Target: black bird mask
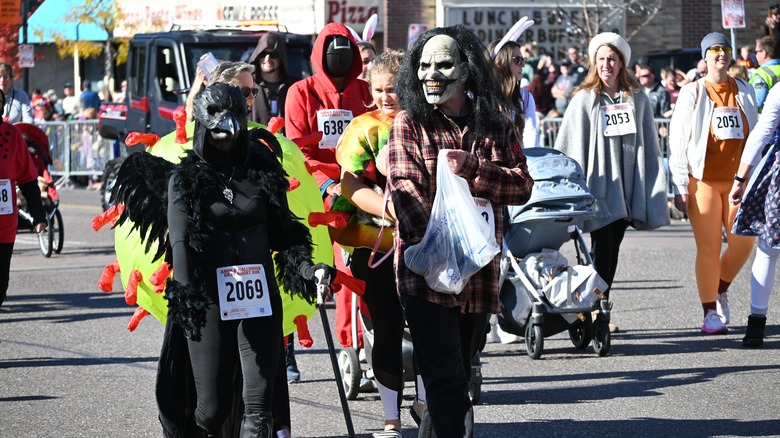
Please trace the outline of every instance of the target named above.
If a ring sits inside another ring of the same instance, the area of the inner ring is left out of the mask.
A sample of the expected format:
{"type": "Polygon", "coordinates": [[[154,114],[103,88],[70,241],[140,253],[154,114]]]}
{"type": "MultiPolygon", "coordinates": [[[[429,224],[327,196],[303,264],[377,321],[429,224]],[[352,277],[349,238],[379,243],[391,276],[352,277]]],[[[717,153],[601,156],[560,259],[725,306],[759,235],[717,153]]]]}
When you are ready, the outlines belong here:
{"type": "Polygon", "coordinates": [[[226,152],[234,149],[237,144],[245,147],[247,140],[247,105],[242,92],[238,87],[223,83],[216,83],[206,88],[195,97],[193,111],[196,124],[193,142],[193,148],[198,155],[204,158],[205,147],[209,145],[226,152]]]}

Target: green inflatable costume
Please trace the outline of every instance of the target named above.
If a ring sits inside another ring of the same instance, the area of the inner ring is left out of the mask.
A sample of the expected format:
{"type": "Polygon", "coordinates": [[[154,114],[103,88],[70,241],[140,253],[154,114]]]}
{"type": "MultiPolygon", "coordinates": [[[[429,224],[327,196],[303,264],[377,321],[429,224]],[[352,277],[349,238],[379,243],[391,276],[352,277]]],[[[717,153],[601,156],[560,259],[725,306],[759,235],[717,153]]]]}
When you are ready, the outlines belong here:
{"type": "MultiPolygon", "coordinates": [[[[280,134],[275,134],[283,150],[282,165],[289,177],[291,189],[288,193],[289,208],[310,230],[313,246],[313,262],[333,265],[333,255],[331,242],[327,227],[323,226],[310,227],[307,219],[310,213],[323,212],[324,208],[319,189],[313,176],[309,174],[305,166],[305,158],[296,144],[280,134]]],[[[146,245],[138,231],[131,231],[133,223],[129,221],[115,228],[115,249],[120,269],[122,283],[126,290],[130,283],[137,281],[136,303],[155,317],[159,322],[165,323],[167,312],[167,304],[162,293],[155,292],[155,287],[150,280],[162,263],[161,259],[153,263],[154,251],[145,252],[146,245]],[[140,272],[140,281],[137,275],[135,271],[140,272]]],[[[316,306],[286,292],[279,283],[282,293],[284,317],[283,324],[283,335],[288,335],[299,329],[299,341],[304,344],[311,341],[305,323],[316,311],[316,306]]],[[[176,133],[172,132],[159,140],[156,144],[148,149],[149,153],[174,163],[178,163],[186,151],[192,148],[193,122],[186,126],[188,142],[184,144],[175,143],[176,133]]],[[[249,129],[266,126],[249,121],[249,129]]]]}

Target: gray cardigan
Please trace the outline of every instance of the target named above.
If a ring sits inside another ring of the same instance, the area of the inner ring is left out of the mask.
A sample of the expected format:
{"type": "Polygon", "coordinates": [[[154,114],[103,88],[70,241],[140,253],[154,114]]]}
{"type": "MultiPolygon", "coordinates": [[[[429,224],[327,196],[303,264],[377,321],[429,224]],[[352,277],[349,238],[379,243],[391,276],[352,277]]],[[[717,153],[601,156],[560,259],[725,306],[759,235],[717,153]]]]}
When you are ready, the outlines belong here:
{"type": "Polygon", "coordinates": [[[647,97],[640,91],[633,92],[627,101],[633,103],[638,133],[614,137],[604,137],[601,125],[601,99],[593,90],[580,90],[572,99],[567,109],[555,143],[555,147],[580,163],[586,174],[587,185],[595,199],[594,206],[596,217],[583,223],[583,231],[588,232],[598,229],[620,219],[627,219],[636,230],[650,230],[669,224],[669,215],[666,191],[666,179],[651,106],[647,97]]]}

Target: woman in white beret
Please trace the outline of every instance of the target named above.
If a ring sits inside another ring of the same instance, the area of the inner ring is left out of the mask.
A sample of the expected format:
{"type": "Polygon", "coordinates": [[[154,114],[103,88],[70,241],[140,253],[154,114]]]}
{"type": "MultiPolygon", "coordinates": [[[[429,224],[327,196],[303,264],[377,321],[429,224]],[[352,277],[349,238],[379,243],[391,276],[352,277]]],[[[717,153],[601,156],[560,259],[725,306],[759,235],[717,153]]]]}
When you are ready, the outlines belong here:
{"type": "MultiPolygon", "coordinates": [[[[568,107],[554,146],[580,163],[586,174],[587,184],[594,198],[595,217],[583,223],[583,231],[590,233],[595,269],[608,285],[607,299],[616,271],[620,246],[628,226],[641,230],[650,230],[669,224],[669,217],[666,195],[666,180],[651,105],[641,87],[625,68],[632,53],[625,39],[614,33],[600,33],[591,40],[588,50],[591,66],[586,77],[577,89],[568,107]]],[[[610,330],[615,333],[618,327],[610,322],[610,330]]]]}
{"type": "Polygon", "coordinates": [[[738,174],[738,168],[748,134],[756,124],[758,116],[753,87],[746,81],[728,76],[728,68],[732,60],[732,48],[727,36],[713,31],[704,37],[700,46],[707,68],[706,76],[681,88],[670,124],[669,136],[670,154],[669,164],[674,185],[674,202],[677,209],[688,214],[696,243],[697,251],[695,265],[698,291],[704,316],[701,332],[708,334],[726,333],[730,317],[727,290],[749,257],[756,237],[733,235],[731,229],[739,207],[730,203],[729,196],[734,181],[745,183],[744,174],[738,174]],[[722,253],[722,230],[725,226],[728,248],[722,253]]]}

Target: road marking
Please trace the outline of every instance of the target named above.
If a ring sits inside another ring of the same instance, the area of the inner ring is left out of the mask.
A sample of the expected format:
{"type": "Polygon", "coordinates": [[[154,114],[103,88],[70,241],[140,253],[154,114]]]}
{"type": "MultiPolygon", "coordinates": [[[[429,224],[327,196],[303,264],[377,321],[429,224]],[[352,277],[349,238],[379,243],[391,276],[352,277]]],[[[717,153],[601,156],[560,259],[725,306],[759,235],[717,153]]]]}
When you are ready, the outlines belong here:
{"type": "Polygon", "coordinates": [[[101,206],[97,204],[98,199],[97,201],[96,199],[96,205],[76,204],[62,204],[62,202],[59,206],[60,209],[75,209],[90,210],[94,210],[99,212],[103,210],[102,209],[101,206]]]}

